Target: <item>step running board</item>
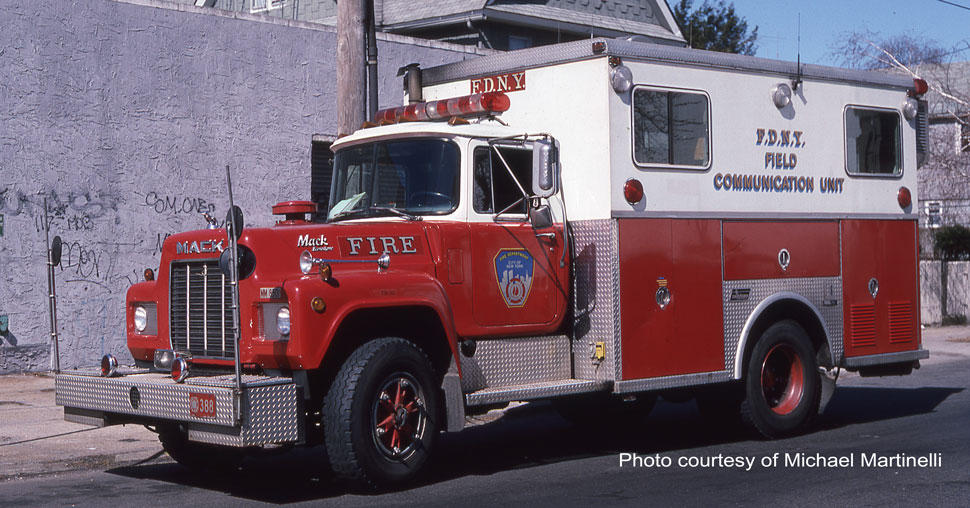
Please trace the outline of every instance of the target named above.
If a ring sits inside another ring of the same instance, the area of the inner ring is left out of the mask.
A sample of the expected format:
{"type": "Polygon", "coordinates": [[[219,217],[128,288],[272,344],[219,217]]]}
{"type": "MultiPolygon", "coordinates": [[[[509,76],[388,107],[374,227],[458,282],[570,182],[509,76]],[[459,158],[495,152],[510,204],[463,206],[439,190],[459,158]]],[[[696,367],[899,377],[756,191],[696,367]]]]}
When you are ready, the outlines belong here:
{"type": "Polygon", "coordinates": [[[467,406],[475,406],[521,400],[529,400],[555,397],[583,393],[608,390],[611,382],[605,381],[599,381],[567,379],[548,382],[543,382],[488,388],[469,393],[465,395],[467,406]]]}

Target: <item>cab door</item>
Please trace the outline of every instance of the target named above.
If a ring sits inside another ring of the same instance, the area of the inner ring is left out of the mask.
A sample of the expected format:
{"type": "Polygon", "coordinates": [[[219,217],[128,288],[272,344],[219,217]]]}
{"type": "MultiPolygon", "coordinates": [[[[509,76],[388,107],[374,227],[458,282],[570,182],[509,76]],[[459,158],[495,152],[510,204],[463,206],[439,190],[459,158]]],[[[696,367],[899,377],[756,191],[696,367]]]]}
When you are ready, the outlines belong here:
{"type": "Polygon", "coordinates": [[[563,258],[564,241],[562,223],[540,230],[534,229],[528,217],[528,199],[523,197],[523,192],[528,193],[532,184],[532,149],[528,142],[490,147],[484,143],[472,149],[472,204],[469,216],[471,230],[474,318],[477,325],[484,327],[513,327],[497,330],[495,334],[526,333],[552,333],[561,321],[568,292],[567,260],[563,258]]]}

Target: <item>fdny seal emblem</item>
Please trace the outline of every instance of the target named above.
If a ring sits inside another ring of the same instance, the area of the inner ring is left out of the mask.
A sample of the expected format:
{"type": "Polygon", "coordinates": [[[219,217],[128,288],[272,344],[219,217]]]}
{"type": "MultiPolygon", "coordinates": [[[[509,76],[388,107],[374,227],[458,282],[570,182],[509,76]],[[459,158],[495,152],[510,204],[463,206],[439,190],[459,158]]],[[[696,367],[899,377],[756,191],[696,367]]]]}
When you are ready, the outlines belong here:
{"type": "Polygon", "coordinates": [[[500,291],[505,302],[508,307],[520,307],[524,306],[528,298],[533,280],[534,260],[530,253],[523,249],[502,249],[497,254],[494,261],[496,278],[500,291]]]}

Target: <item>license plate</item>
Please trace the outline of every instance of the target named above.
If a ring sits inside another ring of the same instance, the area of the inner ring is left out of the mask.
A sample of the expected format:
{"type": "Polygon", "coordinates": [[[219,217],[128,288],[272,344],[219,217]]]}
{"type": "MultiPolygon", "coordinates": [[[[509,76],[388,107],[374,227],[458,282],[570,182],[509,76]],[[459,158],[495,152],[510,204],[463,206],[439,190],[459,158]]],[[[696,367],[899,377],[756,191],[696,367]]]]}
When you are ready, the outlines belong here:
{"type": "Polygon", "coordinates": [[[215,418],[216,416],[215,394],[195,393],[190,393],[190,414],[195,417],[202,418],[215,418]]]}

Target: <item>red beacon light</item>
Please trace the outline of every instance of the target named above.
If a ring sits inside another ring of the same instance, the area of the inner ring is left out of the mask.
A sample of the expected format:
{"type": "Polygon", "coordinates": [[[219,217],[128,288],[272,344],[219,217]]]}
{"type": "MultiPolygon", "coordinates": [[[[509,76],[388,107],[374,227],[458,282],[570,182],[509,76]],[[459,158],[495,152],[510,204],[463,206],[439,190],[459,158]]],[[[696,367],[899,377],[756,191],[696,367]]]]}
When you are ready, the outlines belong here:
{"type": "Polygon", "coordinates": [[[909,96],[921,96],[928,92],[928,83],[924,80],[920,78],[914,78],[914,87],[910,91],[909,96]]]}
{"type": "Polygon", "coordinates": [[[465,96],[412,104],[398,107],[379,110],[375,115],[374,121],[379,124],[419,121],[447,120],[454,117],[475,116],[504,112],[510,108],[510,98],[503,92],[488,92],[465,96]]]}

